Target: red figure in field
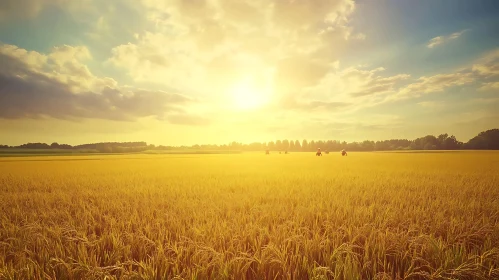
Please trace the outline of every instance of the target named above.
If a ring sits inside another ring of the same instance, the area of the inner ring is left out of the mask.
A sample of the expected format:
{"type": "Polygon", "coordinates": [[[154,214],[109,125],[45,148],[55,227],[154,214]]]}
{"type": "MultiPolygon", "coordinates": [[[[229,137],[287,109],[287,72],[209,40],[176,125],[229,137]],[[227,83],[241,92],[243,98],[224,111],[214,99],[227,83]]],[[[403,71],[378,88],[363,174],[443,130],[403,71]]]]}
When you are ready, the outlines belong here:
{"type": "Polygon", "coordinates": [[[322,149],[318,148],[316,154],[316,156],[322,156],[321,150],[322,149]]]}

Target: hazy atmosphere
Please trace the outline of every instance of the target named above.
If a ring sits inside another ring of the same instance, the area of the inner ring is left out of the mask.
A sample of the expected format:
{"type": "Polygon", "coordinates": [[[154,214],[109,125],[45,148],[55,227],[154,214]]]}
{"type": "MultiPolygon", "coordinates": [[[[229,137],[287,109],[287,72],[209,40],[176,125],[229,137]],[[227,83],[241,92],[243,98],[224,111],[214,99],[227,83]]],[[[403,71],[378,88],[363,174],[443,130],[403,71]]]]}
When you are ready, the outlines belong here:
{"type": "Polygon", "coordinates": [[[429,134],[450,133],[464,142],[485,130],[497,127],[499,99],[499,6],[496,1],[445,0],[398,1],[392,0],[368,1],[337,0],[289,1],[268,1],[198,0],[194,1],[126,0],[99,1],[95,0],[6,0],[0,6],[0,144],[16,145],[31,141],[78,144],[102,141],[143,141],[168,145],[265,141],[280,139],[336,139],[344,141],[378,140],[396,138],[412,139],[429,134]]]}
{"type": "Polygon", "coordinates": [[[111,280],[172,279],[376,280],[499,279],[499,0],[0,0],[0,279],[107,279],[111,280]]]}

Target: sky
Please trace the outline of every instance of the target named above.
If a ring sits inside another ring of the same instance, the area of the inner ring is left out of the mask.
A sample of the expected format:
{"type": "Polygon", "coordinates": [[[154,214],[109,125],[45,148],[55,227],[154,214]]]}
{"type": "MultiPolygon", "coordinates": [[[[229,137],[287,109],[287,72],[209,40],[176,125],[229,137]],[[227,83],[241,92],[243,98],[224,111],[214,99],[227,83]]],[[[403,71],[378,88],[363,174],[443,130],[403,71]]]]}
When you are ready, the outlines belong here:
{"type": "Polygon", "coordinates": [[[141,141],[161,145],[223,144],[235,141],[246,143],[290,139],[358,141],[400,138],[412,139],[430,134],[448,133],[465,142],[483,130],[499,128],[499,19],[499,2],[495,0],[357,0],[33,0],[2,0],[0,7],[0,144],[16,145],[28,142],[65,143],[74,144],[114,141],[141,141]]]}

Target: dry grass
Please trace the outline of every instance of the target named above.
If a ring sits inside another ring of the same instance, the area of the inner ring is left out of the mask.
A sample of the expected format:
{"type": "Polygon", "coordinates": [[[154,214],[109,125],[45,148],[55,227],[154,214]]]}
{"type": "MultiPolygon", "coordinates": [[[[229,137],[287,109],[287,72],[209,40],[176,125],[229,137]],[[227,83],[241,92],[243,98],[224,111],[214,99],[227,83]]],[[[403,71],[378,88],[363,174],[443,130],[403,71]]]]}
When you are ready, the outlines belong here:
{"type": "Polygon", "coordinates": [[[282,155],[245,154],[239,155],[151,155],[0,158],[0,279],[374,279],[499,279],[499,152],[458,152],[453,153],[353,153],[346,157],[333,154],[318,158],[313,153],[282,155]]]}

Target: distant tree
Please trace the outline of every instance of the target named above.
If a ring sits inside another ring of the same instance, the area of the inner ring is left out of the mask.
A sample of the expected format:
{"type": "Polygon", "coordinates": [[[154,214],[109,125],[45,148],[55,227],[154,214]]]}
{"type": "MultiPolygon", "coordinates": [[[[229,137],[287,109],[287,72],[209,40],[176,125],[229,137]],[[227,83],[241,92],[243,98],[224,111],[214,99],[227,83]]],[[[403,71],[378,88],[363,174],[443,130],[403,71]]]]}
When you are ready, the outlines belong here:
{"type": "Polygon", "coordinates": [[[432,135],[428,135],[424,137],[423,140],[425,144],[425,145],[429,143],[429,144],[434,145],[438,147],[439,143],[438,139],[434,136],[432,135]]]}
{"type": "Polygon", "coordinates": [[[361,143],[361,150],[366,151],[374,151],[375,143],[374,141],[373,141],[366,140],[361,143]]]}
{"type": "Polygon", "coordinates": [[[480,133],[476,136],[471,139],[465,144],[465,148],[468,149],[485,149],[498,150],[499,148],[499,129],[492,129],[480,133]]]}
{"type": "Polygon", "coordinates": [[[342,141],[344,142],[341,142],[340,147],[342,150],[344,149],[348,149],[347,148],[348,143],[346,141],[342,141]]]}
{"type": "MultiPolygon", "coordinates": [[[[390,139],[392,140],[373,141],[364,141],[362,144],[362,150],[366,150],[365,146],[369,149],[379,151],[396,150],[409,149],[413,141],[410,141],[406,139],[390,139]]],[[[414,144],[412,148],[416,149],[416,144],[414,144]]],[[[419,148],[422,149],[423,147],[419,148]]]]}
{"type": "Polygon", "coordinates": [[[322,150],[326,150],[325,143],[323,140],[318,140],[320,141],[316,141],[316,145],[318,149],[319,148],[322,150]]]}
{"type": "Polygon", "coordinates": [[[419,148],[416,143],[415,141],[412,141],[410,145],[409,144],[409,149],[412,150],[419,150],[419,148]]]}
{"type": "Polygon", "coordinates": [[[265,149],[264,144],[263,144],[259,142],[253,142],[248,145],[248,150],[253,151],[260,151],[265,149]]]}
{"type": "Polygon", "coordinates": [[[334,140],[330,142],[332,143],[331,144],[330,151],[338,151],[342,150],[340,141],[334,140]]]}
{"type": "Polygon", "coordinates": [[[35,149],[48,149],[51,147],[48,144],[44,143],[27,143],[16,147],[18,147],[18,148],[35,149]]]}
{"type": "Polygon", "coordinates": [[[263,142],[262,144],[262,148],[263,150],[268,149],[268,143],[267,142],[263,142]]]}
{"type": "Polygon", "coordinates": [[[308,144],[307,140],[303,140],[302,142],[301,149],[303,151],[308,151],[308,144]]]}
{"type": "Polygon", "coordinates": [[[275,148],[276,146],[276,150],[282,151],[283,149],[282,141],[281,140],[277,140],[276,143],[275,148]]]}
{"type": "Polygon", "coordinates": [[[453,150],[457,150],[462,148],[463,144],[462,142],[458,141],[454,135],[451,136],[446,138],[444,141],[442,145],[442,149],[453,150]]]}
{"type": "Polygon", "coordinates": [[[435,150],[437,149],[437,145],[433,144],[429,142],[427,142],[424,147],[424,150],[435,150]]]}
{"type": "Polygon", "coordinates": [[[173,148],[172,146],[168,146],[160,145],[155,148],[158,150],[172,150],[173,148]]]}
{"type": "Polygon", "coordinates": [[[234,141],[228,144],[218,145],[205,145],[177,146],[149,145],[145,142],[110,142],[92,143],[73,146],[66,144],[59,144],[55,142],[49,145],[45,143],[28,143],[13,147],[5,145],[0,145],[0,148],[51,149],[81,149],[96,150],[107,153],[116,152],[141,152],[149,149],[160,150],[175,150],[184,149],[207,150],[228,150],[251,151],[261,151],[266,149],[284,151],[315,151],[318,147],[323,151],[339,151],[343,149],[354,151],[373,151],[396,150],[404,150],[408,149],[417,150],[429,150],[442,149],[446,150],[469,149],[499,149],[499,129],[491,129],[480,133],[465,143],[458,141],[454,135],[449,136],[446,132],[437,136],[429,135],[412,140],[402,139],[394,139],[378,141],[374,141],[366,140],[362,142],[350,142],[334,140],[303,141],[295,140],[278,140],[275,142],[262,143],[256,142],[245,144],[234,141]]]}
{"type": "Polygon", "coordinates": [[[315,150],[319,147],[316,147],[316,144],[314,140],[311,140],[308,145],[308,147],[306,151],[312,152],[310,151],[317,151],[315,150]]]}
{"type": "Polygon", "coordinates": [[[441,134],[437,137],[438,141],[438,147],[441,149],[446,149],[445,145],[446,143],[447,137],[448,139],[448,134],[446,133],[442,134],[441,134]]]}
{"type": "Polygon", "coordinates": [[[302,147],[299,140],[295,140],[294,146],[294,150],[297,151],[301,151],[302,149],[302,147]]]}
{"type": "Polygon", "coordinates": [[[376,141],[374,147],[375,150],[378,151],[384,151],[389,149],[388,141],[376,141]]]}
{"type": "Polygon", "coordinates": [[[284,151],[289,150],[290,150],[290,144],[289,140],[286,139],[282,141],[282,148],[284,151]]]}
{"type": "Polygon", "coordinates": [[[267,146],[268,149],[272,151],[275,151],[276,147],[275,143],[272,141],[270,141],[267,146]]]}
{"type": "Polygon", "coordinates": [[[103,148],[103,152],[121,153],[132,152],[132,150],[128,147],[114,146],[108,145],[108,146],[103,148]],[[111,151],[106,151],[108,149],[111,151]]]}
{"type": "Polygon", "coordinates": [[[439,142],[438,138],[432,135],[428,135],[423,137],[418,138],[413,141],[413,144],[410,144],[411,149],[420,150],[426,149],[430,149],[434,146],[436,147],[435,149],[439,147],[439,142]]]}
{"type": "Polygon", "coordinates": [[[347,144],[346,150],[353,151],[359,151],[360,149],[360,144],[357,142],[352,142],[347,144]]]}
{"type": "Polygon", "coordinates": [[[112,146],[107,144],[101,144],[97,146],[97,150],[102,153],[112,153],[113,151],[112,146]]]}
{"type": "Polygon", "coordinates": [[[242,148],[242,143],[241,143],[234,141],[232,142],[228,145],[228,146],[230,150],[241,150],[242,148]]]}

